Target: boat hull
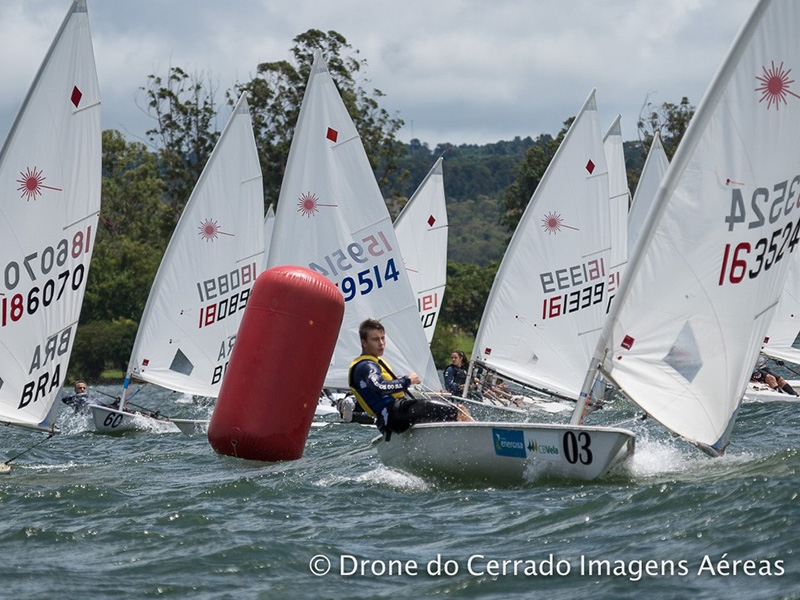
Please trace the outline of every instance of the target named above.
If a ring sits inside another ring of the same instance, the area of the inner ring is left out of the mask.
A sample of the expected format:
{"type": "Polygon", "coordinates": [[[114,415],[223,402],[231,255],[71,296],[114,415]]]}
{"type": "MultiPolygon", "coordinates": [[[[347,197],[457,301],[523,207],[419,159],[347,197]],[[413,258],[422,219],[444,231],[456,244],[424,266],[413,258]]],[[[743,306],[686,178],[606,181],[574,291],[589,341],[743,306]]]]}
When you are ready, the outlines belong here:
{"type": "Polygon", "coordinates": [[[467,481],[497,485],[517,485],[531,482],[542,477],[552,477],[582,480],[593,480],[606,475],[634,453],[635,435],[628,430],[610,427],[502,422],[450,422],[418,424],[402,434],[393,434],[389,442],[380,437],[373,442],[384,465],[427,479],[467,481]]]}
{"type": "Polygon", "coordinates": [[[188,435],[203,434],[208,432],[208,427],[211,420],[199,420],[185,419],[171,418],[170,421],[177,426],[182,433],[188,435]]]}
{"type": "MultiPolygon", "coordinates": [[[[744,396],[744,401],[757,402],[779,402],[800,403],[800,397],[774,390],[763,384],[755,383],[750,382],[746,388],[744,396]]],[[[796,380],[791,380],[787,382],[796,390],[800,390],[800,381],[796,380]]]]}
{"type": "Polygon", "coordinates": [[[527,398],[518,405],[511,405],[507,406],[489,402],[457,397],[452,397],[453,401],[463,404],[473,418],[478,421],[529,421],[533,419],[539,419],[544,414],[557,415],[573,410],[575,406],[570,406],[560,400],[543,400],[532,398],[527,398]]]}
{"type": "Polygon", "coordinates": [[[170,421],[159,419],[140,413],[133,413],[99,405],[90,405],[91,415],[97,432],[106,434],[115,433],[120,433],[130,431],[139,431],[151,429],[155,425],[171,425],[170,421]]]}

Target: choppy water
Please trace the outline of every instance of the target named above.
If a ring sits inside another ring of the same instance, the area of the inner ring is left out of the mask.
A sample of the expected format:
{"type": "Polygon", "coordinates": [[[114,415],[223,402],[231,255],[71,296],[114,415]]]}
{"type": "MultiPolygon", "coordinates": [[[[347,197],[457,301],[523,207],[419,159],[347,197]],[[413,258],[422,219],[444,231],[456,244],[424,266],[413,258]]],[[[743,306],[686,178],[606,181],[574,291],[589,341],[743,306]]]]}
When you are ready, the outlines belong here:
{"type": "MultiPolygon", "coordinates": [[[[376,430],[354,425],[330,425],[310,432],[303,459],[280,464],[263,464],[215,455],[204,436],[188,436],[172,431],[148,431],[112,437],[88,432],[87,422],[65,409],[59,421],[63,432],[17,459],[12,473],[0,476],[0,597],[21,599],[58,598],[353,598],[544,598],[550,600],[581,598],[800,599],[800,466],[797,404],[744,404],[726,457],[714,460],[665,435],[657,424],[647,421],[628,424],[638,433],[636,456],[625,472],[592,484],[543,480],[517,489],[488,489],[428,483],[384,469],[370,445],[376,430]],[[326,575],[311,573],[331,563],[326,575]]],[[[16,428],[2,428],[0,455],[4,461],[42,437],[16,428]]],[[[188,417],[189,407],[144,390],[137,398],[141,404],[159,403],[165,413],[188,417]]],[[[632,409],[621,406],[604,412],[608,423],[633,413],[632,409]]]]}

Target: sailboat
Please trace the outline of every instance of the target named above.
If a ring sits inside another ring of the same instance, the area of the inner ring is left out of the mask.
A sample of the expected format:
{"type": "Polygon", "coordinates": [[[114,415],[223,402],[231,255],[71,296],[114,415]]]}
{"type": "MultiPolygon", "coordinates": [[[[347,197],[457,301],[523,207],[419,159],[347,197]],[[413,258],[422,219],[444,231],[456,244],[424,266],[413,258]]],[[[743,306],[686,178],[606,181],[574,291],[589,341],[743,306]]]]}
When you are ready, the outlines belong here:
{"type": "Polygon", "coordinates": [[[348,372],[351,361],[362,352],[357,328],[365,318],[379,319],[386,329],[387,346],[386,359],[398,375],[416,371],[424,385],[432,389],[440,389],[438,376],[421,323],[415,300],[388,211],[358,134],[321,55],[316,53],[297,123],[280,192],[268,265],[272,267],[289,264],[305,266],[322,274],[338,286],[345,298],[345,310],[340,333],[325,380],[325,388],[348,389],[348,372]]]}
{"type": "Polygon", "coordinates": [[[628,245],[629,255],[638,239],[643,225],[668,166],[669,162],[660,135],[657,131],[654,136],[635,191],[628,215],[628,245]]]}
{"type": "MultiPolygon", "coordinates": [[[[797,206],[798,164],[796,141],[800,132],[800,98],[788,73],[800,60],[800,41],[793,28],[800,19],[800,4],[787,0],[761,0],[744,26],[698,108],[660,186],[600,337],[569,427],[552,426],[552,437],[546,441],[544,425],[527,430],[495,424],[420,425],[386,443],[376,441],[382,460],[422,476],[435,472],[489,480],[524,481],[524,467],[550,455],[555,473],[590,480],[607,472],[605,459],[617,444],[603,449],[595,432],[583,423],[598,377],[610,383],[668,430],[712,456],[720,456],[727,447],[747,383],[800,237],[800,210],[797,206]]],[[[615,429],[617,438],[631,455],[634,437],[629,430],[615,429]]]]}
{"type": "Polygon", "coordinates": [[[581,112],[583,119],[571,128],[572,134],[565,140],[553,161],[553,166],[538,187],[507,251],[488,300],[476,341],[472,364],[481,372],[480,385],[473,385],[473,375],[468,376],[475,394],[481,398],[481,405],[469,400],[472,410],[485,414],[485,404],[495,401],[489,416],[498,416],[496,403],[505,402],[505,411],[525,414],[543,411],[556,413],[572,411],[571,402],[553,402],[554,398],[563,398],[573,402],[577,399],[592,352],[610,301],[619,285],[621,273],[627,260],[626,252],[628,192],[619,114],[601,139],[596,123],[596,104],[593,92],[581,112]],[[531,264],[549,266],[539,278],[529,276],[531,264]],[[569,211],[585,215],[580,223],[568,223],[569,211]],[[496,387],[499,380],[502,387],[498,395],[496,387]]]}
{"type": "MultiPolygon", "coordinates": [[[[776,375],[779,371],[771,367],[770,360],[782,368],[790,387],[796,392],[800,394],[800,373],[797,366],[800,362],[800,275],[798,271],[800,264],[794,259],[787,274],[783,290],[763,342],[760,355],[755,366],[759,370],[765,367],[776,375]],[[790,377],[787,372],[792,372],[796,377],[790,377]]],[[[771,388],[763,381],[755,382],[750,380],[745,395],[746,400],[765,402],[777,401],[782,402],[800,402],[800,398],[786,391],[771,388]]]]}
{"type": "MultiPolygon", "coordinates": [[[[611,263],[611,206],[605,152],[598,123],[595,93],[593,89],[568,131],[525,210],[496,275],[477,334],[468,379],[470,385],[478,372],[483,380],[497,376],[539,392],[540,401],[553,405],[552,396],[577,400],[606,314],[611,263]]],[[[491,422],[417,424],[405,433],[392,436],[391,442],[376,441],[378,454],[386,465],[419,474],[433,473],[502,483],[523,481],[526,468],[533,462],[538,470],[554,470],[576,478],[593,479],[606,473],[633,452],[633,434],[620,429],[504,420],[491,422]]]]}
{"type": "MultiPolygon", "coordinates": [[[[598,346],[583,392],[587,396],[595,372],[608,380],[662,426],[713,456],[722,454],[727,447],[751,372],[793,261],[800,234],[800,210],[796,201],[800,188],[800,173],[796,140],[800,134],[800,97],[789,74],[800,62],[800,41],[794,27],[800,20],[800,4],[787,0],[761,0],[744,26],[696,112],[658,190],[598,346]]],[[[583,414],[576,410],[572,423],[579,423],[583,414]]]]}
{"type": "Polygon", "coordinates": [[[56,433],[57,399],[66,374],[84,295],[95,237],[101,198],[101,144],[100,97],[85,0],[76,0],[70,7],[31,86],[0,153],[0,183],[4,191],[0,205],[0,268],[4,274],[0,283],[0,423],[51,433],[56,433]]]}
{"type": "Polygon", "coordinates": [[[393,225],[401,251],[406,271],[415,295],[420,318],[428,343],[431,343],[442,304],[446,284],[447,262],[448,225],[442,167],[443,158],[439,157],[398,216],[393,225]]]}
{"type": "Polygon", "coordinates": [[[611,263],[610,210],[608,176],[602,139],[598,127],[594,89],[579,112],[527,206],[498,270],[482,316],[473,351],[471,382],[477,368],[490,371],[539,391],[544,397],[553,396],[574,400],[578,397],[592,352],[605,316],[611,263]]]}
{"type": "MultiPolygon", "coordinates": [[[[147,417],[126,409],[130,396],[130,384],[134,379],[193,396],[216,399],[251,288],[263,265],[264,241],[264,222],[262,178],[246,94],[239,99],[183,211],[158,270],[139,325],[123,387],[122,403],[119,410],[103,406],[90,406],[96,429],[105,433],[125,431],[145,425],[147,417]]],[[[170,419],[184,431],[207,425],[205,421],[170,419]]]]}
{"type": "MultiPolygon", "coordinates": [[[[767,366],[770,359],[797,377],[791,378],[787,376],[790,386],[800,393],[800,373],[797,369],[800,364],[800,262],[793,260],[787,272],[781,295],[763,341],[761,352],[763,356],[759,357],[755,367],[767,366]]],[[[780,391],[770,389],[766,384],[749,382],[746,394],[746,399],[762,401],[786,401],[797,402],[800,398],[780,391]]]]}

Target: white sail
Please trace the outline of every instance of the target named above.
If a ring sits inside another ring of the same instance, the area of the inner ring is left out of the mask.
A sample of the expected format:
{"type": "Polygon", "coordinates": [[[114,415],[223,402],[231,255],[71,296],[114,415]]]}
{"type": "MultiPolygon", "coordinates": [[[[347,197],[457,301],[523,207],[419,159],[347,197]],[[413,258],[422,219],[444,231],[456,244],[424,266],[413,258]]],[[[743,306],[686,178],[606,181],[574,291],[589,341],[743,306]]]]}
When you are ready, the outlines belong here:
{"type": "Polygon", "coordinates": [[[345,311],[340,333],[325,383],[329,388],[347,388],[349,364],[362,352],[357,327],[366,318],[380,319],[386,329],[386,359],[398,375],[416,372],[426,386],[439,390],[440,384],[422,327],[411,287],[407,277],[390,217],[360,138],[322,58],[318,52],[312,67],[290,151],[279,198],[268,266],[298,264],[318,271],[336,284],[345,296],[345,311]]]}
{"type": "Polygon", "coordinates": [[[638,239],[644,222],[651,207],[659,187],[669,165],[668,159],[661,140],[660,134],[656,132],[654,136],[635,191],[628,216],[628,245],[629,255],[638,239]]]}
{"type": "Polygon", "coordinates": [[[432,340],[441,307],[446,284],[448,227],[442,168],[442,156],[436,162],[412,196],[395,221],[394,228],[400,247],[407,274],[415,295],[421,321],[428,343],[432,340]]]}
{"type": "Polygon", "coordinates": [[[795,30],[800,18],[800,3],[788,0],[761,0],[747,22],[699,106],[663,180],[612,309],[612,313],[596,353],[604,374],[651,416],[677,434],[714,455],[724,451],[752,369],[800,239],[800,165],[797,142],[800,137],[800,98],[790,71],[800,67],[800,39],[795,30]]]}
{"type": "Polygon", "coordinates": [[[73,2],[41,66],[0,153],[0,275],[0,422],[38,429],[53,429],[57,410],[55,402],[67,371],[85,290],[95,237],[101,194],[101,144],[100,97],[85,0],[73,2]]]}
{"type": "Polygon", "coordinates": [[[610,229],[611,249],[609,287],[608,291],[612,296],[619,284],[624,265],[628,258],[628,238],[627,234],[628,214],[631,196],[629,191],[623,141],[621,127],[621,115],[617,115],[603,138],[603,142],[608,170],[608,181],[610,204],[610,229]]]}
{"type": "Polygon", "coordinates": [[[800,365],[800,272],[800,262],[793,259],[787,274],[781,297],[778,303],[766,334],[762,351],[768,356],[800,365]]]}
{"type": "Polygon", "coordinates": [[[139,327],[129,363],[128,376],[184,393],[210,397],[217,396],[250,291],[263,263],[264,243],[264,226],[262,178],[246,96],[242,95],[204,168],[179,220],[156,275],[139,327]]]}
{"type": "Polygon", "coordinates": [[[593,90],[575,119],[542,178],[527,207],[513,236],[494,281],[478,331],[472,357],[505,375],[530,386],[577,399],[604,320],[609,299],[608,280],[610,269],[610,212],[608,175],[593,90]]]}

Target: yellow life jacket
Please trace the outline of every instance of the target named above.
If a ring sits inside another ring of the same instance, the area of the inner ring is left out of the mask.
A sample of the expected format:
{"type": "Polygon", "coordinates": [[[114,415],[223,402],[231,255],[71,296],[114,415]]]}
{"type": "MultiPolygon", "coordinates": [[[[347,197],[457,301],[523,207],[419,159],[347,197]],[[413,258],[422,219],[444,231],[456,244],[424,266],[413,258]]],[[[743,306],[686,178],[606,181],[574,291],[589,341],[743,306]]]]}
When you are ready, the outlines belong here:
{"type": "MultiPolygon", "coordinates": [[[[370,355],[361,355],[352,361],[349,369],[348,378],[349,386],[359,404],[369,416],[376,418],[375,414],[361,395],[355,386],[352,377],[355,366],[362,361],[367,360],[377,363],[379,365],[383,378],[388,381],[396,379],[387,363],[383,359],[370,355]]],[[[397,392],[392,393],[391,396],[398,399],[405,397],[405,392],[401,390],[397,392]]]]}

